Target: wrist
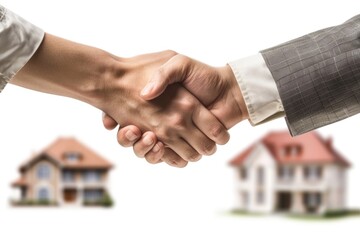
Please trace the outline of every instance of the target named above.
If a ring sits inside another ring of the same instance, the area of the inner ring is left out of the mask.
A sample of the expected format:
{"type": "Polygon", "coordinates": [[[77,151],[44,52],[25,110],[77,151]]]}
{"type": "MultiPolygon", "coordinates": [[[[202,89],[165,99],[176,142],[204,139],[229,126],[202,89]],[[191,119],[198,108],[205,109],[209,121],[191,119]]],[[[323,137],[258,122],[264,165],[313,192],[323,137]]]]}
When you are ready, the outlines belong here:
{"type": "Polygon", "coordinates": [[[240,122],[246,119],[249,119],[249,115],[247,107],[240,88],[235,76],[230,66],[228,65],[227,65],[223,67],[222,66],[221,70],[223,78],[228,85],[228,88],[233,100],[232,103],[234,111],[234,118],[235,124],[240,122]]]}
{"type": "Polygon", "coordinates": [[[91,72],[84,80],[84,84],[78,87],[76,91],[80,94],[78,99],[104,111],[106,110],[107,100],[107,96],[111,90],[115,85],[119,89],[123,88],[120,83],[121,76],[126,72],[122,59],[116,57],[104,51],[100,50],[95,54],[96,56],[93,66],[88,68],[93,70],[91,72]]]}

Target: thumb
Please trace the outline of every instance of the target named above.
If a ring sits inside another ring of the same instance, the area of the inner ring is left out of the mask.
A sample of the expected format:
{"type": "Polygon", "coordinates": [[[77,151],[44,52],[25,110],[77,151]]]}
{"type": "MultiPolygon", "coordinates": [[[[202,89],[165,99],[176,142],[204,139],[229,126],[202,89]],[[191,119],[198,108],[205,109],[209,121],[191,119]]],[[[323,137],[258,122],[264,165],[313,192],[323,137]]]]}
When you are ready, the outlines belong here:
{"type": "Polygon", "coordinates": [[[148,100],[154,99],[160,95],[164,92],[168,85],[179,82],[183,82],[185,80],[184,77],[186,73],[186,67],[184,67],[184,64],[181,59],[183,55],[176,55],[169,60],[164,64],[157,70],[155,72],[152,76],[149,81],[146,85],[142,90],[140,95],[143,99],[148,100]]]}
{"type": "Polygon", "coordinates": [[[115,128],[118,124],[117,123],[114,119],[104,112],[102,114],[102,121],[104,126],[107,130],[111,130],[115,128]]]}

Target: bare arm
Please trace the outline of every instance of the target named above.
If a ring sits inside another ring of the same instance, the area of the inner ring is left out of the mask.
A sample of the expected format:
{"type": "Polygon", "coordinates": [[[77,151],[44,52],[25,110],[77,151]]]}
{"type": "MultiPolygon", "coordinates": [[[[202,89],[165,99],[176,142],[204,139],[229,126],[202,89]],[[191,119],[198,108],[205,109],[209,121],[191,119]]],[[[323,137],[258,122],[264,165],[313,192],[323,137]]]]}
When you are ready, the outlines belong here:
{"type": "Polygon", "coordinates": [[[228,141],[229,137],[225,127],[204,107],[200,104],[198,100],[182,87],[175,85],[159,98],[152,101],[147,101],[141,98],[139,94],[152,74],[166,62],[177,54],[171,51],[144,55],[125,59],[117,57],[99,49],[79,44],[47,34],[46,34],[42,44],[30,60],[19,72],[11,82],[16,85],[42,92],[74,98],[92,105],[107,113],[122,126],[133,124],[139,127],[142,132],[153,131],[166,146],[166,150],[171,149],[176,152],[170,155],[169,161],[177,160],[181,166],[186,165],[185,161],[196,161],[204,154],[209,155],[215,151],[215,143],[224,143],[228,141]]]}
{"type": "Polygon", "coordinates": [[[100,108],[100,90],[107,76],[112,75],[116,61],[113,56],[99,49],[83,45],[73,42],[48,34],[46,34],[42,43],[39,48],[28,63],[17,73],[10,83],[23,87],[41,92],[59,95],[77,99],[100,108]]]}

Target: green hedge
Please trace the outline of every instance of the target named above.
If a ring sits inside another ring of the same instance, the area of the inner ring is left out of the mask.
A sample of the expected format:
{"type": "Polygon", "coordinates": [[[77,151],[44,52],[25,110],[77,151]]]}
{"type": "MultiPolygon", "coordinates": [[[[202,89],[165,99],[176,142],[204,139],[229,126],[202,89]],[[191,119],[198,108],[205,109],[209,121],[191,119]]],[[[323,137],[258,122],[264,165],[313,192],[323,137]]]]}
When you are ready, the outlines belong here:
{"type": "Polygon", "coordinates": [[[43,200],[20,200],[18,201],[11,201],[12,205],[17,206],[56,206],[57,204],[57,203],[53,201],[43,200]]]}
{"type": "Polygon", "coordinates": [[[104,194],[101,200],[97,201],[86,201],[86,199],[83,203],[84,206],[95,206],[112,207],[114,204],[114,202],[110,195],[108,193],[104,193],[104,194]]]}

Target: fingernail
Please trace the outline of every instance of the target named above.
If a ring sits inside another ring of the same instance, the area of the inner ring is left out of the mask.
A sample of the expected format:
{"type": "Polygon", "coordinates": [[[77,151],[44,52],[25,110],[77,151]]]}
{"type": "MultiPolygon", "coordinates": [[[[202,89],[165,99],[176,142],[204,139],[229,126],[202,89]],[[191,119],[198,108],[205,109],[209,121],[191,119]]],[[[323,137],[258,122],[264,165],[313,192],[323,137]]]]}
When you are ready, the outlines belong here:
{"type": "Polygon", "coordinates": [[[130,130],[125,133],[126,138],[130,141],[133,141],[137,139],[137,135],[136,134],[135,135],[133,131],[130,130]]]}
{"type": "Polygon", "coordinates": [[[153,147],[152,151],[155,153],[159,152],[160,148],[159,144],[157,144],[153,147]]]}
{"type": "Polygon", "coordinates": [[[150,82],[150,84],[149,82],[141,92],[141,94],[142,96],[147,95],[149,94],[154,87],[155,84],[152,82],[150,82]]]}
{"type": "Polygon", "coordinates": [[[146,135],[143,139],[143,143],[148,146],[152,145],[154,142],[154,141],[150,136],[146,135]]]}

